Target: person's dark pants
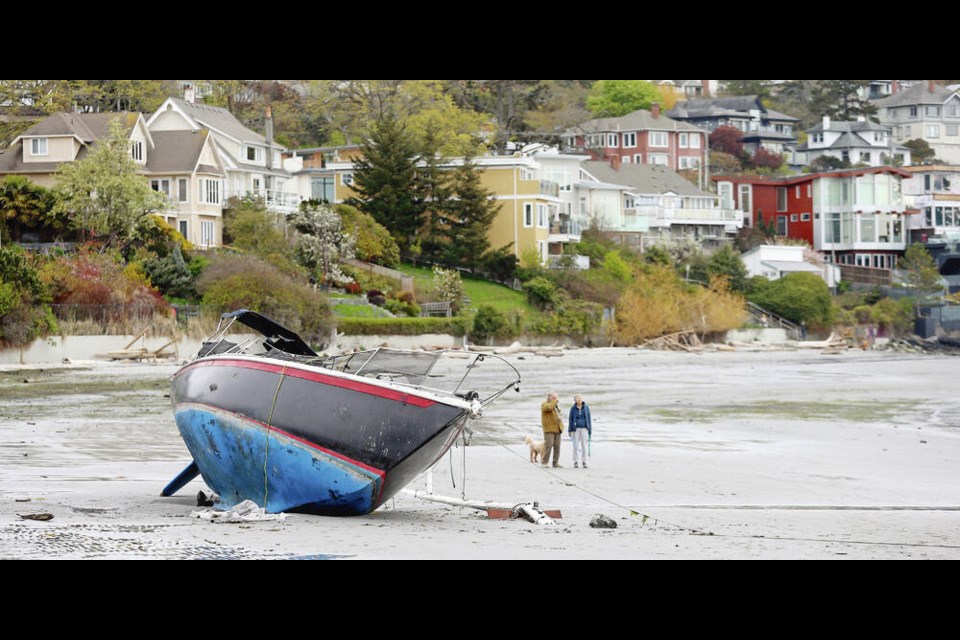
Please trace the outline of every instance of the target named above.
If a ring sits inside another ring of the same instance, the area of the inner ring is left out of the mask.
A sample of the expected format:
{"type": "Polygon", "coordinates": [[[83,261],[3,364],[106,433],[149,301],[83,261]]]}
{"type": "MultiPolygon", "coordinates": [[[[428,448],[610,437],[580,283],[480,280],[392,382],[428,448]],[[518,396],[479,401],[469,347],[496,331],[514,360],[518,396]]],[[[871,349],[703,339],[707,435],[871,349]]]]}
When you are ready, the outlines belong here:
{"type": "Polygon", "coordinates": [[[543,466],[547,465],[550,458],[551,450],[553,453],[553,466],[558,466],[560,457],[560,446],[562,437],[562,433],[548,433],[544,432],[544,439],[545,443],[544,452],[541,461],[543,466]]]}

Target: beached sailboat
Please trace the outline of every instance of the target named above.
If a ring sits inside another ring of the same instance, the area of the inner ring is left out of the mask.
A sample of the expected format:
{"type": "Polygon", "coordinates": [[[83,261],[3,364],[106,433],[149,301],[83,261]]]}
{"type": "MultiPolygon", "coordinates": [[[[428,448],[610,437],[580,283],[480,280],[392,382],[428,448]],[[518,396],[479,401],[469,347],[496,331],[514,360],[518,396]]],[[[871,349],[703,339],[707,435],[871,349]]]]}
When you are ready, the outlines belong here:
{"type": "Polygon", "coordinates": [[[296,510],[329,515],[360,515],[373,511],[443,456],[473,419],[480,418],[483,407],[511,388],[519,390],[520,372],[498,356],[450,350],[430,352],[382,348],[337,356],[319,356],[295,333],[257,313],[242,309],[222,316],[218,329],[208,338],[195,359],[173,374],[171,395],[177,426],[194,460],[161,493],[170,496],[199,474],[219,496],[223,508],[250,499],[270,512],[296,510]],[[261,335],[239,338],[229,332],[238,322],[261,335]]]}

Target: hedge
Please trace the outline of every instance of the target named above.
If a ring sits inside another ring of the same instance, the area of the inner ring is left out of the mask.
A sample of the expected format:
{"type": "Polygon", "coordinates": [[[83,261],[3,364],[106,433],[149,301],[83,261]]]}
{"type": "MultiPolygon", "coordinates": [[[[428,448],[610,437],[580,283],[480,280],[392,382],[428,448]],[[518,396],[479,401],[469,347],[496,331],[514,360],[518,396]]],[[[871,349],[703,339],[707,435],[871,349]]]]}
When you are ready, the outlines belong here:
{"type": "Polygon", "coordinates": [[[472,318],[467,316],[448,318],[424,317],[398,318],[351,318],[341,317],[337,318],[337,332],[347,335],[409,335],[434,334],[451,334],[457,336],[463,336],[472,326],[472,318]]]}

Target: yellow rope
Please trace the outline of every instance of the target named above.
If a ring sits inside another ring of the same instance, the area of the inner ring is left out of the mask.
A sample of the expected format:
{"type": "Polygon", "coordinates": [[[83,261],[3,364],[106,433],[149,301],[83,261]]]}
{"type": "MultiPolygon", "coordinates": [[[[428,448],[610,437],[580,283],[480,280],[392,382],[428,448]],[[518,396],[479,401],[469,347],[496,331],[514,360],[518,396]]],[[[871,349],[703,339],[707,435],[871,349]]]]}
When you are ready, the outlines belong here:
{"type": "Polygon", "coordinates": [[[273,400],[271,410],[266,423],[266,442],[263,468],[264,478],[264,487],[263,508],[267,509],[268,487],[268,462],[270,434],[270,429],[272,422],[272,418],[285,374],[286,366],[284,363],[273,400]]]}

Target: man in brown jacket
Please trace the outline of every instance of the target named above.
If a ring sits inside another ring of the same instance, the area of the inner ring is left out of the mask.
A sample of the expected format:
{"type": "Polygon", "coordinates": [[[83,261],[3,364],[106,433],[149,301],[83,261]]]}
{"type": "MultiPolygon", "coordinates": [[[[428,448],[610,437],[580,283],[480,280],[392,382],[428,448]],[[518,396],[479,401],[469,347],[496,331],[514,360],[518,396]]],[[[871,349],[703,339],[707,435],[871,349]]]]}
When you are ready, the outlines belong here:
{"type": "Polygon", "coordinates": [[[543,468],[547,466],[551,450],[553,451],[553,461],[552,465],[554,468],[561,467],[559,463],[561,438],[563,430],[563,425],[558,406],[559,400],[556,392],[549,392],[546,402],[541,404],[541,422],[544,435],[545,446],[541,460],[543,468]]]}

